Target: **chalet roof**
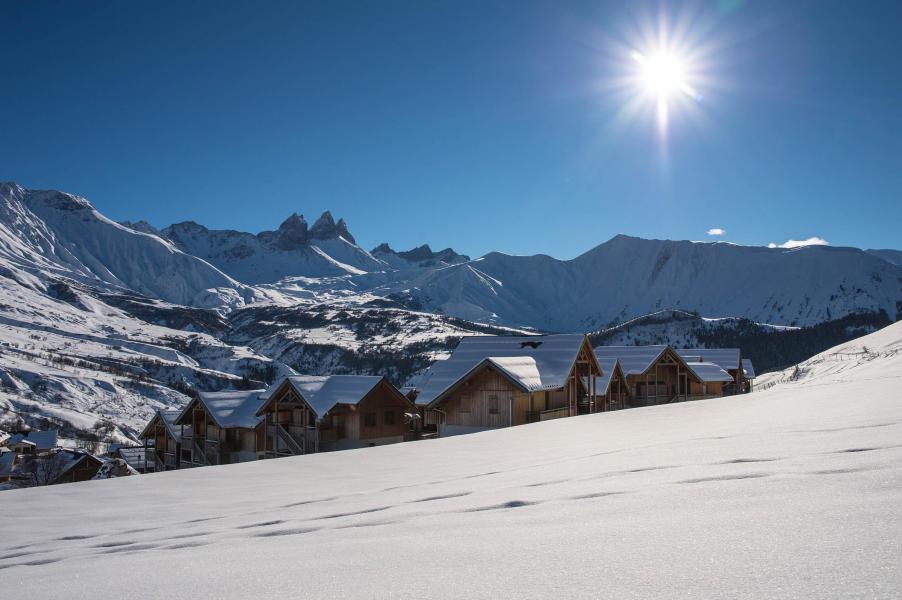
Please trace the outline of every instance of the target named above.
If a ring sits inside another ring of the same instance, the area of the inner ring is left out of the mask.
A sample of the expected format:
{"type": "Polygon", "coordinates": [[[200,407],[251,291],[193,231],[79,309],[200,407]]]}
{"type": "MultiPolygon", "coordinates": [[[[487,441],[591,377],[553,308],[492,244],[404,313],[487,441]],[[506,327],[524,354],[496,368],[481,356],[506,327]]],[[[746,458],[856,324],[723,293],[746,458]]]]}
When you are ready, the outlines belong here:
{"type": "MultiPolygon", "coordinates": [[[[265,390],[229,390],[231,391],[208,392],[199,392],[198,401],[202,403],[218,426],[222,428],[242,428],[251,429],[255,428],[259,420],[256,414],[262,403],[261,395],[265,390]]],[[[177,420],[182,421],[187,411],[188,406],[181,413],[177,420]]]]}
{"type": "Polygon", "coordinates": [[[698,348],[691,348],[687,349],[677,349],[676,351],[682,358],[688,362],[706,362],[715,363],[725,370],[738,369],[740,365],[740,360],[741,352],[739,348],[714,348],[710,349],[698,348]]]}
{"type": "Polygon", "coordinates": [[[185,409],[179,410],[158,410],[155,413],[153,418],[147,424],[138,437],[143,439],[148,430],[155,420],[159,419],[165,427],[169,435],[174,438],[177,442],[181,442],[181,431],[178,425],[178,419],[185,409]]]}
{"type": "Polygon", "coordinates": [[[593,349],[600,363],[614,359],[618,360],[623,371],[627,375],[638,375],[646,372],[658,359],[668,347],[667,345],[648,345],[644,346],[600,346],[593,349]]]}
{"type": "Polygon", "coordinates": [[[687,366],[693,371],[702,382],[729,382],[733,381],[733,377],[717,364],[706,362],[686,362],[687,366]]]}
{"type": "MultiPolygon", "coordinates": [[[[599,359],[599,363],[602,371],[602,376],[596,377],[595,386],[595,394],[598,395],[606,394],[614,375],[615,371],[619,369],[622,374],[622,369],[617,358],[607,357],[603,359],[599,359]]],[[[586,385],[589,383],[584,381],[586,385]]]]}
{"type": "Polygon", "coordinates": [[[582,333],[539,336],[464,336],[449,358],[434,363],[421,379],[421,390],[416,400],[418,405],[427,405],[440,398],[463,378],[483,366],[485,361],[489,361],[503,374],[527,391],[558,389],[564,386],[586,337],[582,333]]]}
{"type": "Polygon", "coordinates": [[[57,431],[53,430],[47,431],[31,431],[25,434],[13,434],[6,440],[6,444],[10,446],[24,441],[29,444],[34,446],[39,450],[49,450],[57,447],[57,431]]]}
{"type": "Polygon", "coordinates": [[[31,446],[37,447],[35,442],[27,439],[25,434],[13,434],[9,439],[7,444],[9,448],[10,447],[18,445],[22,445],[31,446]]]}
{"type": "Polygon", "coordinates": [[[748,379],[755,379],[756,375],[751,359],[743,358],[742,361],[742,365],[744,376],[748,379]]]}
{"type": "Polygon", "coordinates": [[[330,376],[291,376],[279,381],[268,389],[263,395],[264,400],[268,400],[287,380],[309,405],[319,419],[326,415],[332,408],[339,404],[356,405],[385,378],[380,376],[344,375],[332,375],[330,376]]]}

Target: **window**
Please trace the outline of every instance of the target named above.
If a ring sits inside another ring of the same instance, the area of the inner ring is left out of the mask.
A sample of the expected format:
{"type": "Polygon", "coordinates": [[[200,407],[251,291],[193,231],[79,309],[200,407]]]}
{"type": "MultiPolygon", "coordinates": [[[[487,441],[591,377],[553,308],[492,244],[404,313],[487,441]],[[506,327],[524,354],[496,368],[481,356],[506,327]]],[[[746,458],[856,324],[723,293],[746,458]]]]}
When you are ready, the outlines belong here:
{"type": "Polygon", "coordinates": [[[487,400],[488,414],[493,415],[499,414],[498,397],[496,394],[489,395],[487,400]]]}
{"type": "Polygon", "coordinates": [[[372,427],[376,427],[377,423],[377,417],[375,412],[368,412],[364,414],[364,426],[369,428],[372,427]]]}
{"type": "Polygon", "coordinates": [[[390,426],[395,424],[396,420],[396,416],[394,410],[386,410],[384,413],[384,424],[390,426]]]}

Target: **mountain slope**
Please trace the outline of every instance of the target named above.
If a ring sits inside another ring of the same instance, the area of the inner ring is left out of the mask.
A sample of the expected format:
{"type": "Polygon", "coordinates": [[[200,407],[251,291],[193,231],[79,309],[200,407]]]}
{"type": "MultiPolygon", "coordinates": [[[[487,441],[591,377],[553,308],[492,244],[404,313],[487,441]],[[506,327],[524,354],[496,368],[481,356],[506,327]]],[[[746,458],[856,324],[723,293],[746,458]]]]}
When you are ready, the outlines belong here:
{"type": "Polygon", "coordinates": [[[237,306],[253,300],[257,293],[202,260],[182,252],[161,238],[132,230],[108,219],[95,210],[86,199],[60,192],[27,190],[15,184],[3,183],[0,188],[0,263],[9,277],[14,272],[35,284],[45,276],[69,278],[85,284],[119,291],[128,290],[180,304],[203,306],[237,306]]]}
{"type": "Polygon", "coordinates": [[[676,308],[716,317],[727,316],[783,325],[808,325],[853,313],[885,311],[891,319],[902,310],[902,269],[858,249],[813,246],[788,250],[715,243],[649,240],[619,236],[570,261],[560,261],[543,255],[515,256],[493,253],[475,261],[435,271],[403,283],[424,308],[474,318],[490,318],[496,322],[559,331],[581,331],[598,329],[661,309],[676,308]]]}
{"type": "MultiPolygon", "coordinates": [[[[220,599],[251,596],[448,598],[649,597],[692,598],[757,597],[899,597],[902,581],[897,575],[902,531],[902,409],[895,391],[902,372],[902,353],[844,369],[842,377],[824,376],[743,396],[583,416],[446,439],[1,493],[0,510],[18,514],[6,524],[0,547],[0,582],[30,597],[57,597],[64,581],[66,594],[82,597],[118,595],[141,598],[182,595],[195,589],[220,599]]],[[[869,347],[894,348],[902,344],[902,323],[860,341],[869,347]]]]}
{"type": "Polygon", "coordinates": [[[336,222],[327,210],[310,229],[303,217],[295,214],[284,221],[276,231],[266,231],[255,235],[231,230],[220,231],[210,230],[193,222],[179,223],[166,228],[160,233],[184,251],[200,257],[244,282],[252,284],[274,283],[291,276],[321,277],[357,274],[383,270],[388,266],[358,246],[343,220],[336,222]]]}

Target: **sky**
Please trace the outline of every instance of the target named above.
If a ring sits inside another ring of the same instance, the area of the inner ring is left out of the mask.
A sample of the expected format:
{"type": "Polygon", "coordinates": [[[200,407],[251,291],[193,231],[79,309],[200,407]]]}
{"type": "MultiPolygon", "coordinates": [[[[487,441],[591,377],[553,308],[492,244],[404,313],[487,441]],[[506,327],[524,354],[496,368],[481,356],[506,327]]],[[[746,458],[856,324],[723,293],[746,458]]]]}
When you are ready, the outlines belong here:
{"type": "Polygon", "coordinates": [[[367,250],[384,241],[401,250],[425,243],[477,256],[492,251],[572,258],[619,233],[649,238],[716,240],[755,245],[810,239],[866,248],[902,248],[902,3],[890,2],[719,0],[708,2],[419,1],[243,2],[84,2],[0,0],[2,93],[0,97],[0,179],[39,189],[59,189],[87,197],[103,213],[117,220],[146,220],[157,227],[191,219],[214,229],[269,230],[296,211],[311,221],[326,209],[348,221],[350,230],[367,250]],[[642,81],[644,60],[660,55],[674,57],[682,66],[681,87],[691,91],[666,96],[666,127],[655,95],[642,81]]]}

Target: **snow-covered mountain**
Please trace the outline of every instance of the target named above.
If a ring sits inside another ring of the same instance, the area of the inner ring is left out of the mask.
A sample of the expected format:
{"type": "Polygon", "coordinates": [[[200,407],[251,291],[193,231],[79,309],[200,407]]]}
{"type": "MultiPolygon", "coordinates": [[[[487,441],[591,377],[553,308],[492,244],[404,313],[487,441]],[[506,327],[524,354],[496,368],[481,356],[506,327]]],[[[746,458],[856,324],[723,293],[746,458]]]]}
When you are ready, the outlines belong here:
{"type": "Polygon", "coordinates": [[[435,252],[428,245],[397,252],[384,243],[369,253],[358,245],[345,222],[325,213],[310,227],[301,215],[291,215],[277,230],[254,234],[235,231],[213,231],[190,221],[159,230],[144,221],[118,224],[103,216],[83,198],[62,192],[27,190],[13,183],[0,185],[0,420],[23,418],[35,426],[52,426],[75,438],[103,423],[113,423],[112,439],[130,438],[154,409],[180,405],[193,391],[263,383],[279,373],[378,373],[402,384],[452,347],[461,335],[540,331],[606,331],[607,343],[638,343],[653,339],[681,345],[742,344],[771,359],[775,368],[885,322],[902,313],[902,268],[883,257],[852,248],[813,247],[789,250],[616,237],[573,260],[561,261],[545,255],[513,256],[495,252],[473,260],[450,249],[435,252]],[[805,324],[802,330],[788,353],[789,342],[762,333],[805,324]],[[660,315],[613,330],[607,327],[651,313],[660,315]]]}
{"type": "Polygon", "coordinates": [[[172,225],[162,230],[160,234],[185,252],[200,257],[242,281],[251,284],[275,283],[285,278],[295,276],[318,277],[346,275],[360,275],[368,272],[385,270],[388,266],[358,246],[342,218],[336,223],[327,210],[310,228],[302,215],[293,214],[282,223],[277,230],[253,234],[230,230],[210,230],[191,221],[172,225]]]}
{"type": "Polygon", "coordinates": [[[158,237],[124,227],[100,214],[86,199],[62,192],[27,190],[13,183],[0,183],[0,275],[15,279],[24,285],[40,286],[39,280],[45,275],[64,278],[113,291],[129,290],[170,302],[198,306],[232,307],[263,298],[255,290],[239,282],[197,257],[183,252],[170,243],[158,237]]]}
{"type": "Polygon", "coordinates": [[[868,249],[867,252],[884,260],[898,266],[902,266],[902,250],[884,249],[868,249]]]}

